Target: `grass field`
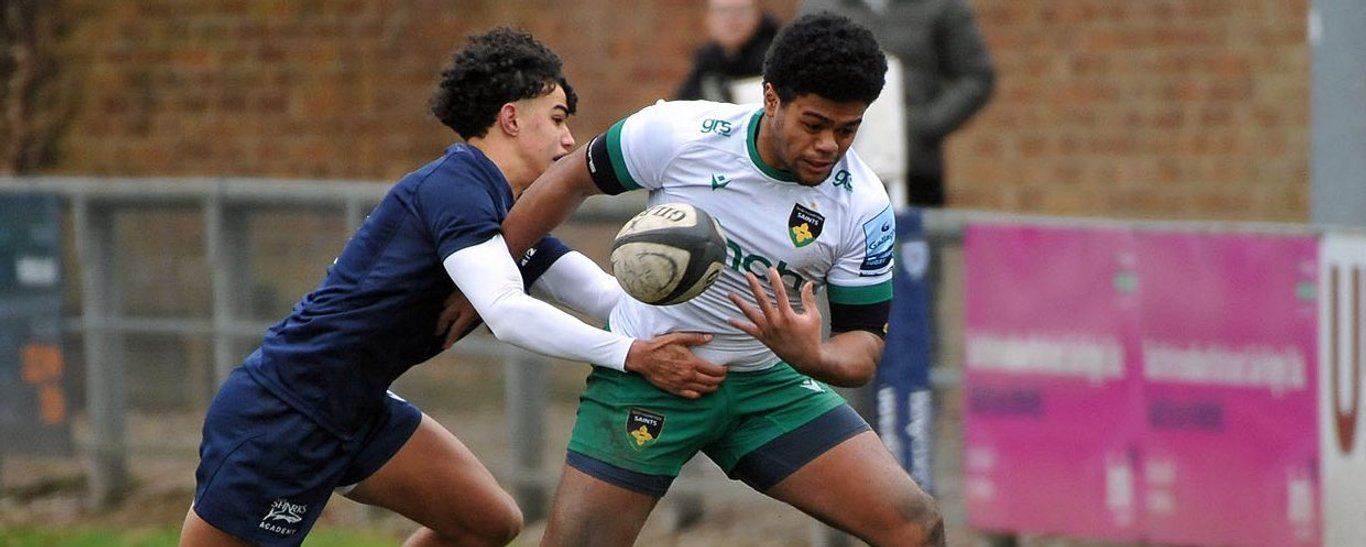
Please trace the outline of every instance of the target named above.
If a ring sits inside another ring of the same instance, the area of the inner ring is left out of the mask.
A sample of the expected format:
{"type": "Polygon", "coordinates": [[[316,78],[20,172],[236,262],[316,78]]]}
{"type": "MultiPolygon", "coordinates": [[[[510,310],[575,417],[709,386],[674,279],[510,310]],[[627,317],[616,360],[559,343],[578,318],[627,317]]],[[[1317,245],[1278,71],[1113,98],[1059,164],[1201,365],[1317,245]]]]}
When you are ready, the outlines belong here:
{"type": "Polygon", "coordinates": [[[81,547],[132,547],[175,546],[178,539],[178,530],[170,527],[143,529],[122,529],[82,528],[66,529],[40,528],[24,526],[10,529],[0,528],[0,544],[9,547],[53,547],[58,546],[81,547]]]}
{"type": "MultiPolygon", "coordinates": [[[[0,546],[7,547],[174,547],[178,543],[179,529],[176,525],[151,528],[112,528],[92,527],[58,528],[22,526],[9,529],[0,527],[0,546]]],[[[309,535],[302,545],[313,547],[368,547],[391,546],[397,543],[395,538],[363,530],[333,530],[319,530],[309,535]]]]}

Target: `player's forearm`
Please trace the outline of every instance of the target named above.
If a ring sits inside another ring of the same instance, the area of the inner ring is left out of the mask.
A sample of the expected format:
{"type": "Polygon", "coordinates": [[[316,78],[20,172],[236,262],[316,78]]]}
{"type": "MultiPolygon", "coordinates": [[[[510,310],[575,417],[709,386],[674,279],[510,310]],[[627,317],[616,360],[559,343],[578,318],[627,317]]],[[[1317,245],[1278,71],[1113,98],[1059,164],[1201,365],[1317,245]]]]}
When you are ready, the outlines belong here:
{"type": "Polygon", "coordinates": [[[883,339],[867,331],[851,331],[833,335],[822,344],[819,359],[807,366],[794,365],[798,370],[811,377],[831,385],[842,387],[859,387],[870,381],[873,377],[884,346],[883,339]]]}
{"type": "Polygon", "coordinates": [[[488,241],[455,252],[442,261],[447,273],[497,338],[531,351],[567,360],[586,362],[623,370],[633,339],[590,326],[555,307],[528,296],[522,289],[522,279],[516,265],[506,251],[507,247],[500,236],[495,236],[488,241]]]}
{"type": "Polygon", "coordinates": [[[520,256],[537,241],[566,220],[586,198],[599,192],[587,172],[585,147],[581,147],[555,163],[518,198],[502,225],[503,235],[513,256],[520,256]]]}
{"type": "Polygon", "coordinates": [[[625,364],[634,340],[614,333],[589,326],[556,308],[517,291],[507,291],[490,299],[479,312],[497,339],[537,353],[567,360],[585,362],[625,371],[625,364]]]}

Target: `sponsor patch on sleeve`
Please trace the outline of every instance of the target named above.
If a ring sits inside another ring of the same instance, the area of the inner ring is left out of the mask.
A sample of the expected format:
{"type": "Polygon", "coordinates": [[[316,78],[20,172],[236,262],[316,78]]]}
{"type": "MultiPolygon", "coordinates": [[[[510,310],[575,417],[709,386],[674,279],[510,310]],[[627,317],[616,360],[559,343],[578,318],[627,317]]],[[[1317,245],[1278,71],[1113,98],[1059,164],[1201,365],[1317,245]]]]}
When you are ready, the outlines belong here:
{"type": "Polygon", "coordinates": [[[876,276],[885,274],[891,268],[895,238],[895,216],[890,206],[876,216],[863,224],[865,255],[860,267],[859,276],[876,276]]]}

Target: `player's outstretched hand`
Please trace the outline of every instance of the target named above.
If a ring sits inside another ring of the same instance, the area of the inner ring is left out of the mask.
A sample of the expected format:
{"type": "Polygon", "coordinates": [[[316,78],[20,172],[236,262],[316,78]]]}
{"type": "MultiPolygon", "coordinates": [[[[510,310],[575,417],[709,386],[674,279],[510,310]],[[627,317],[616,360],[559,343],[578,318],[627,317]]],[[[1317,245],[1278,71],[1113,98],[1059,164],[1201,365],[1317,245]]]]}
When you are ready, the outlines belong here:
{"type": "Polygon", "coordinates": [[[438,336],[444,335],[443,349],[448,349],[457,341],[467,335],[480,325],[482,321],[473,306],[458,288],[445,301],[443,310],[438,319],[434,334],[438,336]]]}
{"type": "Polygon", "coordinates": [[[695,399],[715,391],[726,376],[726,368],[699,358],[690,350],[691,346],[707,343],[712,339],[710,334],[677,332],[664,334],[648,340],[638,340],[631,345],[626,362],[625,370],[642,375],[654,386],[684,398],[695,399]]]}
{"type": "Polygon", "coordinates": [[[821,362],[822,351],[821,336],[823,318],[814,299],[814,284],[808,281],[801,286],[802,312],[796,311],[789,302],[785,287],[776,268],[770,267],[767,272],[768,280],[774,290],[776,302],[771,301],[756,276],[751,273],[746,273],[747,282],[757,304],[757,309],[735,293],[729,293],[728,297],[750,321],[729,318],[728,323],[762,342],[778,356],[801,372],[821,362]]]}

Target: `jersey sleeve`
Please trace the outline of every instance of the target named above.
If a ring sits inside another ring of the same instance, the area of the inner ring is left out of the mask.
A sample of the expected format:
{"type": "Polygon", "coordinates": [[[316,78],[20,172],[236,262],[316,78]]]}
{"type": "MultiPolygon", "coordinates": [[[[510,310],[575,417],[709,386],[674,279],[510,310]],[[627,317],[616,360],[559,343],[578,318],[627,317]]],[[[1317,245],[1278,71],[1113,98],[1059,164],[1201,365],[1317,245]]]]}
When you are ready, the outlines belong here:
{"type": "Polygon", "coordinates": [[[846,244],[844,253],[837,261],[827,280],[831,319],[831,332],[866,331],[882,337],[886,336],[892,296],[893,249],[895,241],[895,216],[889,204],[879,213],[858,223],[846,244]]]}
{"type": "Polygon", "coordinates": [[[418,217],[432,234],[437,246],[437,256],[444,258],[462,249],[485,242],[495,235],[501,233],[501,216],[493,195],[486,189],[477,184],[464,183],[457,179],[429,177],[414,189],[413,206],[418,217]]]}
{"type": "Polygon", "coordinates": [[[675,157],[680,143],[680,120],[692,119],[678,109],[674,103],[661,102],[645,108],[615,123],[605,132],[597,136],[589,143],[588,158],[589,171],[598,187],[605,193],[611,195],[638,189],[656,189],[660,187],[664,172],[675,157]]]}
{"type": "Polygon", "coordinates": [[[889,301],[892,296],[893,251],[895,240],[895,216],[889,204],[879,212],[858,222],[844,246],[842,255],[837,258],[834,266],[827,277],[829,299],[832,304],[859,305],[889,301]]]}

